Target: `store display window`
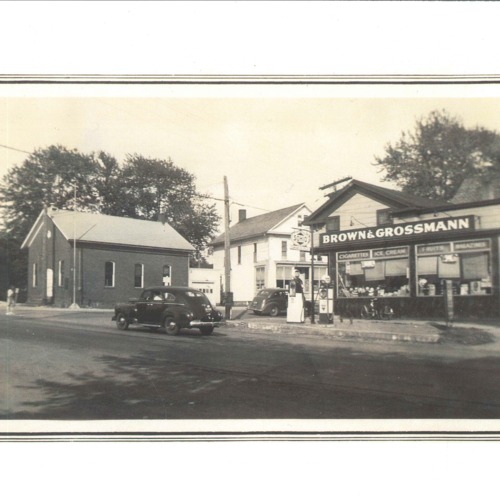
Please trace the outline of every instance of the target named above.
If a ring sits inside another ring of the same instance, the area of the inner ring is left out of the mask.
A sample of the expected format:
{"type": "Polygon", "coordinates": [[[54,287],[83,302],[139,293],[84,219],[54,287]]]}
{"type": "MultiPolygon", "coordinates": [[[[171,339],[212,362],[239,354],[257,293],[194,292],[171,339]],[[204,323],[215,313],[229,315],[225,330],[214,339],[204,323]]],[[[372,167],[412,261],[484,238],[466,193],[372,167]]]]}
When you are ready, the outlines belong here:
{"type": "Polygon", "coordinates": [[[338,297],[353,298],[371,296],[387,296],[406,297],[410,295],[409,280],[409,251],[408,246],[352,252],[337,252],[337,283],[338,297]]]}
{"type": "Polygon", "coordinates": [[[443,280],[451,280],[453,293],[457,295],[482,295],[491,294],[492,286],[491,263],[491,240],[472,240],[468,241],[451,242],[427,245],[420,245],[416,246],[417,270],[417,295],[422,296],[443,295],[443,280]]]}

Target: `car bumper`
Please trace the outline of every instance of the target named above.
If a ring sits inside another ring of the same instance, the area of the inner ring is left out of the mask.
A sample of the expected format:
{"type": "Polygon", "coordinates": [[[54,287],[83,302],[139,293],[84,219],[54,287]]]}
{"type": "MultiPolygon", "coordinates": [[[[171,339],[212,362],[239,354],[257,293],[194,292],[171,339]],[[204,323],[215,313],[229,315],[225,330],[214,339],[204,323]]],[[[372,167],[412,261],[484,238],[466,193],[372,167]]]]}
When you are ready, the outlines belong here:
{"type": "Polygon", "coordinates": [[[220,326],[225,325],[225,321],[209,321],[191,320],[189,324],[190,327],[194,327],[196,328],[206,326],[211,326],[216,327],[220,326]]]}

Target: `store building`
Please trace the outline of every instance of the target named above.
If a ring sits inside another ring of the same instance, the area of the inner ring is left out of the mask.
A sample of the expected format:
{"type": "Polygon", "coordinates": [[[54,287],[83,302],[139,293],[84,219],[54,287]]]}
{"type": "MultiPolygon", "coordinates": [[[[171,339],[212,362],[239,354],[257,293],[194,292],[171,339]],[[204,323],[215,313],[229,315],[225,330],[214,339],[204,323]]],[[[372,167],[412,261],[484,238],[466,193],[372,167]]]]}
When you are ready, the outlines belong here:
{"type": "MultiPolygon", "coordinates": [[[[306,294],[311,293],[311,266],[310,243],[304,248],[298,248],[292,240],[292,234],[299,232],[303,221],[312,211],[303,203],[253,217],[246,218],[246,210],[239,210],[239,221],[230,228],[231,289],[235,302],[249,302],[261,288],[273,287],[287,288],[294,275],[294,269],[299,269],[306,294]]],[[[224,283],[224,232],[212,241],[214,269],[220,273],[222,283],[224,283]]],[[[325,274],[327,267],[326,259],[319,256],[314,256],[314,288],[318,288],[320,277],[325,274]]],[[[302,230],[307,237],[310,229],[304,227],[302,230]]]]}
{"type": "Polygon", "coordinates": [[[446,281],[451,282],[453,293],[453,312],[455,317],[496,316],[500,310],[499,276],[500,198],[444,204],[355,180],[330,195],[328,200],[304,222],[314,229],[316,250],[329,255],[329,271],[334,289],[334,306],[336,314],[358,316],[362,306],[375,296],[380,303],[392,307],[397,315],[405,317],[445,317],[446,306],[443,292],[446,281]]]}
{"type": "Polygon", "coordinates": [[[74,302],[81,307],[112,307],[115,303],[139,297],[143,289],[150,286],[169,285],[187,286],[189,282],[189,256],[194,250],[193,246],[168,224],[107,215],[61,210],[50,208],[42,211],[22,244],[21,249],[28,249],[28,304],[51,304],[61,307],[67,307],[74,302]]]}

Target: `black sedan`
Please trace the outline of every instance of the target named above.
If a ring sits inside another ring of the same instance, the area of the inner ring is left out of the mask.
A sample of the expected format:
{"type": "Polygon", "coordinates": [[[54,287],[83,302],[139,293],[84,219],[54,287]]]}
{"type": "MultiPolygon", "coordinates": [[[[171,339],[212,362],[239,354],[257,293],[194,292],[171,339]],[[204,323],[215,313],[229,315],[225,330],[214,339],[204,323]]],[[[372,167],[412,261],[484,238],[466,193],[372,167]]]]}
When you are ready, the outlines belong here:
{"type": "Polygon", "coordinates": [[[202,334],[210,335],[214,328],[224,323],[222,314],[213,308],[206,295],[196,289],[185,287],[168,287],[163,286],[145,289],[138,300],[127,303],[116,304],[112,320],[116,322],[118,329],[125,330],[132,324],[139,324],[155,330],[162,326],[168,334],[177,335],[182,328],[198,328],[202,334]]]}

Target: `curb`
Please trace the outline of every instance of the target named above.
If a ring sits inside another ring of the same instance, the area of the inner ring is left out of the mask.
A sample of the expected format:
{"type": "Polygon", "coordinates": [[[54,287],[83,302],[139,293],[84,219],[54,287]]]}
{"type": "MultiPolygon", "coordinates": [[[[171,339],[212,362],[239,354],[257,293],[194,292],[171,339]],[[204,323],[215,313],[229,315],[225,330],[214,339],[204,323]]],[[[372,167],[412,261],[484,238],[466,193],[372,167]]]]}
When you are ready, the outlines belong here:
{"type": "Polygon", "coordinates": [[[285,324],[287,325],[256,322],[247,322],[230,320],[226,322],[227,326],[231,326],[266,332],[289,334],[316,335],[341,339],[376,340],[399,342],[430,343],[438,343],[440,339],[439,333],[400,333],[370,330],[371,331],[357,331],[349,329],[339,329],[329,325],[325,325],[322,327],[314,327],[303,324],[297,325],[285,324]]]}

